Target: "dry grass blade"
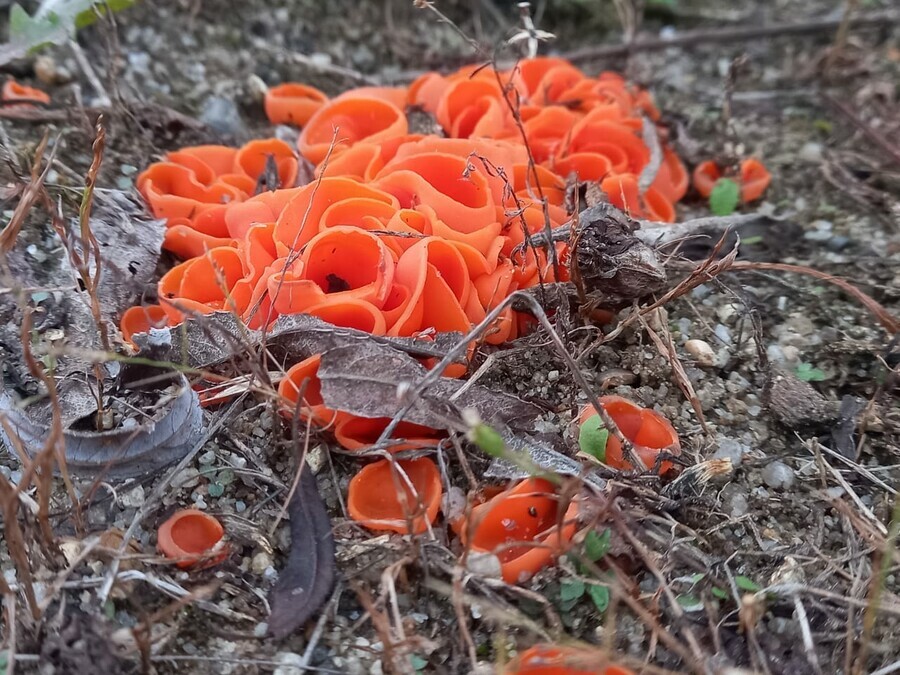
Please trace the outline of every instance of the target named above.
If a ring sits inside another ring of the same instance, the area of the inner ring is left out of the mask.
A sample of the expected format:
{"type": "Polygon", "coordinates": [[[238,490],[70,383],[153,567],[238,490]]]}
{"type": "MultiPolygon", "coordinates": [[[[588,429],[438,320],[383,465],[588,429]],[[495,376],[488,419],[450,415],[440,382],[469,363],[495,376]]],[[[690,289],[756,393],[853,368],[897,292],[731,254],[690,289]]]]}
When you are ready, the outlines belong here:
{"type": "Polygon", "coordinates": [[[708,434],[710,433],[699,399],[678,355],[670,332],[667,324],[668,318],[664,308],[660,307],[655,310],[656,321],[649,321],[640,315],[640,321],[645,330],[650,337],[660,354],[668,360],[676,383],[691,405],[704,431],[708,434]],[[664,338],[657,333],[657,325],[664,338]]]}
{"type": "Polygon", "coordinates": [[[13,248],[26,218],[44,190],[44,182],[52,166],[59,143],[60,136],[57,136],[45,166],[41,172],[40,166],[49,141],[49,133],[45,133],[36,150],[29,183],[21,197],[8,224],[0,232],[0,253],[6,254],[13,248]]]}

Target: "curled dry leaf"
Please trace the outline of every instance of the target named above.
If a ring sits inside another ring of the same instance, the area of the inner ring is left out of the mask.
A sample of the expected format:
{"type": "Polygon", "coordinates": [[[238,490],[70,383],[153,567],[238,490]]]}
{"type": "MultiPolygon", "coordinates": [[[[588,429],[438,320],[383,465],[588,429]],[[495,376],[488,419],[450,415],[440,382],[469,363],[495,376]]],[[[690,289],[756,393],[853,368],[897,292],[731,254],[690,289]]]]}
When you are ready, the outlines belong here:
{"type": "MultiPolygon", "coordinates": [[[[368,418],[392,418],[406,403],[398,394],[405,386],[414,385],[427,375],[426,369],[409,355],[371,341],[365,341],[323,352],[318,372],[323,399],[328,408],[368,418]]],[[[489,425],[501,428],[531,428],[534,419],[542,412],[539,408],[514,396],[494,391],[478,385],[470,387],[455,399],[451,399],[461,386],[459,380],[442,378],[420,397],[413,408],[404,419],[409,422],[437,429],[447,429],[452,420],[461,421],[458,410],[471,408],[477,410],[482,420],[489,425]]]]}
{"type": "Polygon", "coordinates": [[[316,480],[308,466],[302,466],[299,483],[288,505],[288,510],[290,517],[291,549],[287,563],[270,595],[271,614],[269,618],[269,633],[278,640],[287,637],[308,621],[327,599],[335,581],[335,547],[329,518],[317,487],[316,480]]]}
{"type": "MultiPolygon", "coordinates": [[[[120,479],[150,474],[182,458],[202,436],[202,413],[197,395],[188,385],[183,378],[174,395],[170,390],[161,394],[161,402],[153,418],[131,426],[100,432],[68,430],[64,432],[65,451],[68,471],[93,477],[103,471],[111,478],[120,479]]],[[[4,416],[6,424],[0,426],[0,438],[9,449],[17,446],[7,435],[7,426],[15,434],[26,452],[32,457],[43,448],[50,433],[49,426],[35,423],[27,412],[19,408],[11,395],[4,391],[0,395],[0,416],[4,416]]]]}
{"type": "Polygon", "coordinates": [[[189,367],[204,368],[221,363],[235,356],[246,354],[247,346],[259,346],[265,338],[265,345],[274,355],[296,361],[333,348],[369,342],[386,346],[418,356],[442,358],[450,345],[454,344],[461,336],[457,333],[438,334],[432,342],[414,338],[377,336],[358,330],[335,326],[315,316],[303,314],[281,316],[267,333],[247,329],[233,313],[220,311],[189,319],[174,327],[158,329],[134,335],[133,340],[141,355],[148,353],[157,358],[186,363],[189,367]]]}

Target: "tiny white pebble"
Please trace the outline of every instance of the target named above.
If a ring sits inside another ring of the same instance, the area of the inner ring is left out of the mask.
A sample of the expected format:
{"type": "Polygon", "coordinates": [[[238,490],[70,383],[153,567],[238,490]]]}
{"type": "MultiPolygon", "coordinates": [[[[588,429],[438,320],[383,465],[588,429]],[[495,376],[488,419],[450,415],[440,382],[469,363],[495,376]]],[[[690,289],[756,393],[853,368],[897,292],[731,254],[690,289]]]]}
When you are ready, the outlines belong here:
{"type": "Polygon", "coordinates": [[[686,352],[691,356],[698,366],[708,368],[716,365],[716,354],[710,345],[705,341],[698,339],[689,339],[684,346],[686,352]]]}

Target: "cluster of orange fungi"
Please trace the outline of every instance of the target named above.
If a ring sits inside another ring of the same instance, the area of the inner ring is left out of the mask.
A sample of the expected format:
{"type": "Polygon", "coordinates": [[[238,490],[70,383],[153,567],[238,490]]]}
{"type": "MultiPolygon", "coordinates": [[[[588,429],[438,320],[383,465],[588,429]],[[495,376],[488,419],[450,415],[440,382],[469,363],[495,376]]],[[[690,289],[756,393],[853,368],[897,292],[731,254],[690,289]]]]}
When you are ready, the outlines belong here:
{"type": "MultiPolygon", "coordinates": [[[[302,84],[285,84],[269,89],[264,107],[272,122],[302,126],[296,149],[278,139],[256,140],[240,148],[201,145],[172,152],[140,174],[137,185],[155,216],[166,220],[164,248],[183,259],[158,281],[158,304],[131,308],[120,321],[124,338],[218,310],[231,311],[254,330],[270,326],[281,315],[305,313],[338,325],[379,335],[427,338],[438,331],[468,331],[514,291],[557,279],[546,252],[513,253],[526,236],[567,222],[566,187],[571,178],[599,184],[613,204],[634,216],[664,222],[675,220],[675,205],[688,190],[688,172],[667,143],[665,128],[655,126],[663,158],[652,185],[641,191],[638,178],[652,156],[642,137],[645,121],[658,122],[659,114],[647,92],[611,72],[590,78],[565,60],[547,57],[524,60],[508,72],[470,66],[447,76],[429,72],[407,87],[354,89],[333,98],[302,84]],[[410,107],[429,112],[445,135],[412,133],[407,116],[410,107]]],[[[497,554],[507,581],[520,583],[564,549],[573,532],[577,505],[564,505],[549,482],[531,479],[494,496],[475,509],[476,521],[454,528],[472,548],[497,554]],[[491,507],[504,503],[503,517],[492,517],[491,507]],[[521,546],[522,540],[544,542],[543,547],[521,546]]],[[[418,534],[431,526],[441,508],[442,484],[433,460],[427,458],[395,463],[383,460],[368,465],[351,481],[347,507],[352,517],[371,528],[418,534]]],[[[362,451],[379,438],[390,420],[362,418],[326,408],[317,379],[318,355],[290,366],[280,384],[285,412],[332,431],[340,445],[350,451],[362,451]]],[[[401,422],[392,451],[437,446],[443,434],[436,430],[401,422]]],[[[517,337],[527,324],[508,308],[483,338],[491,345],[517,337]]],[[[557,243],[559,281],[566,279],[567,248],[557,243]]]]}

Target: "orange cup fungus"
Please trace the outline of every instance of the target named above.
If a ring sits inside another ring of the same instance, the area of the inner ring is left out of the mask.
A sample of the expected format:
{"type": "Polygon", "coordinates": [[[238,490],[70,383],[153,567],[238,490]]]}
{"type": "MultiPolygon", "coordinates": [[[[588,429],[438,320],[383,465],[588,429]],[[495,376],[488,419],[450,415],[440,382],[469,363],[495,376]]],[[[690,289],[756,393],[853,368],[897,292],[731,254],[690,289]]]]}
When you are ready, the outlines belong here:
{"type": "Polygon", "coordinates": [[[347,507],[350,517],[373,530],[386,530],[400,533],[422,534],[436,518],[443,493],[440,474],[434,462],[426,457],[417,460],[398,461],[396,468],[391,460],[379,460],[362,468],[350,482],[347,499],[347,507]],[[398,466],[405,473],[413,489],[398,471],[398,466]]]}
{"type": "Polygon", "coordinates": [[[266,115],[273,124],[291,124],[299,126],[305,125],[314,114],[327,102],[328,98],[324,93],[319,90],[309,86],[297,83],[285,83],[268,89],[264,102],[266,115]]]}
{"type": "MultiPolygon", "coordinates": [[[[740,184],[742,202],[747,203],[760,199],[771,182],[771,175],[762,163],[755,159],[751,158],[740,162],[740,177],[732,177],[740,184]]],[[[714,161],[710,160],[701,163],[693,170],[693,184],[695,188],[704,198],[708,198],[712,192],[715,185],[720,179],[730,177],[722,174],[720,167],[714,161]]]]}
{"type": "Polygon", "coordinates": [[[45,105],[50,103],[50,98],[48,94],[40,89],[22,84],[10,77],[5,83],[0,94],[0,98],[7,103],[12,103],[18,106],[25,107],[36,103],[45,105]]]}
{"type": "Polygon", "coordinates": [[[522,653],[505,667],[502,672],[506,675],[633,675],[633,671],[623,667],[610,664],[599,664],[596,653],[571,647],[565,647],[550,645],[535,645],[522,653]]]}
{"type": "MultiPolygon", "coordinates": [[[[567,222],[567,180],[598,183],[613,203],[636,216],[670,223],[689,183],[687,170],[658,127],[663,160],[652,186],[642,191],[637,179],[652,157],[641,136],[645,118],[658,124],[659,114],[647,92],[612,72],[589,77],[562,58],[527,58],[505,72],[470,65],[448,75],[427,73],[407,87],[354,89],[332,98],[305,84],[287,83],[269,88],[264,105],[271,122],[301,126],[296,148],[276,139],[253,141],[237,149],[210,144],[173,151],[140,173],[136,184],[154,216],[165,220],[164,248],[182,259],[158,281],[158,305],[130,309],[120,322],[125,340],[150,328],[175,325],[191,315],[223,310],[234,312],[252,329],[268,328],[280,315],[311,314],[335,325],[379,335],[410,337],[446,331],[467,332],[515,291],[546,282],[568,280],[568,243],[557,243],[558,270],[544,250],[511,256],[527,236],[567,222]],[[445,136],[410,133],[406,112],[413,106],[433,115],[445,136]],[[312,164],[315,179],[302,185],[300,161],[312,164]],[[518,106],[527,146],[511,106],[518,106]]],[[[499,556],[505,579],[514,582],[531,575],[559,554],[574,531],[575,503],[563,512],[550,483],[528,480],[474,509],[470,547],[499,556]]],[[[403,462],[420,498],[386,487],[397,477],[386,460],[365,467],[351,482],[350,509],[353,517],[373,528],[420,532],[436,517],[442,487],[435,466],[428,459],[403,462]]],[[[317,377],[317,355],[288,365],[280,386],[284,414],[330,430],[346,450],[363,452],[384,433],[388,420],[362,418],[326,408],[317,377]]],[[[392,450],[435,447],[444,433],[405,422],[396,428],[392,450]]],[[[484,335],[490,345],[516,339],[529,323],[507,308],[484,335]]],[[[458,377],[466,368],[459,363],[443,374],[458,377]]],[[[748,169],[745,189],[760,175],[748,169]]],[[[611,441],[607,457],[617,453],[611,441]]]]}
{"type": "Polygon", "coordinates": [[[185,569],[202,564],[208,566],[222,562],[229,552],[223,541],[224,529],[218,520],[205,512],[194,509],[184,509],[173,514],[158,530],[158,549],[167,557],[175,560],[178,567],[185,569]]]}
{"type": "MultiPolygon", "coordinates": [[[[653,470],[658,455],[663,452],[673,455],[679,455],[681,451],[677,433],[668,420],[657,412],[639,406],[625,398],[617,396],[604,396],[599,399],[601,405],[619,429],[624,437],[632,443],[635,452],[648,469],[653,470]]],[[[608,466],[623,470],[631,470],[635,468],[624,457],[621,441],[610,433],[606,438],[605,448],[592,453],[608,466]]],[[[590,425],[602,425],[597,414],[592,405],[588,404],[581,409],[578,419],[581,434],[590,425]]],[[[668,461],[662,461],[658,470],[661,475],[671,470],[674,465],[668,461]]]]}
{"type": "Polygon", "coordinates": [[[513,584],[525,581],[550,563],[556,557],[564,552],[575,531],[578,512],[577,502],[572,501],[565,509],[552,483],[543,479],[532,478],[521,481],[508,491],[504,491],[473,507],[468,518],[464,518],[455,525],[464,545],[468,546],[471,555],[488,554],[497,557],[504,581],[513,584]]]}

